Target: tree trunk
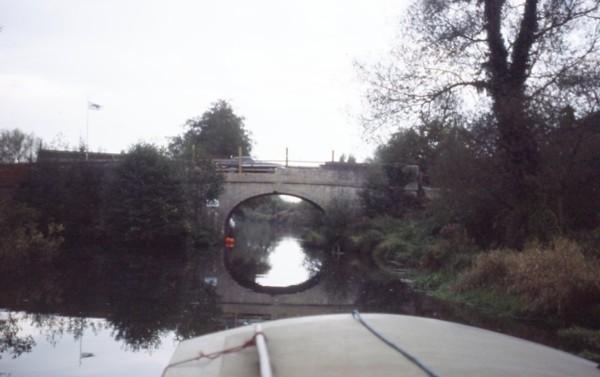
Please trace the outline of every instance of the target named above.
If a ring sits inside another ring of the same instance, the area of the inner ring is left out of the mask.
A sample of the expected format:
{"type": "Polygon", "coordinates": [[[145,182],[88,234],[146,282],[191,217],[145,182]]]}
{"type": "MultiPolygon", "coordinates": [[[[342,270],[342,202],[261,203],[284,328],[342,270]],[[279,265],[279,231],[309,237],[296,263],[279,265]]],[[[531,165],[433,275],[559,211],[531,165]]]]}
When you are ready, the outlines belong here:
{"type": "Polygon", "coordinates": [[[506,88],[494,95],[494,110],[498,124],[499,136],[498,145],[504,169],[502,176],[506,181],[509,192],[509,201],[513,207],[506,224],[506,242],[510,247],[521,248],[526,239],[531,215],[538,202],[539,189],[536,177],[538,172],[539,162],[537,143],[532,130],[532,123],[526,111],[522,88],[510,88],[506,88]]]}
{"type": "Polygon", "coordinates": [[[496,117],[499,133],[498,145],[504,167],[503,178],[507,179],[508,189],[512,190],[508,198],[513,207],[507,220],[505,240],[508,245],[519,248],[523,245],[528,232],[528,226],[532,210],[537,203],[538,189],[535,177],[538,171],[538,150],[532,130],[533,125],[527,113],[527,104],[525,91],[530,50],[538,27],[536,15],[538,0],[526,0],[519,31],[513,45],[510,64],[509,55],[502,32],[502,10],[505,0],[484,0],[484,12],[489,58],[487,66],[490,79],[490,90],[493,101],[493,110],[496,117]]]}

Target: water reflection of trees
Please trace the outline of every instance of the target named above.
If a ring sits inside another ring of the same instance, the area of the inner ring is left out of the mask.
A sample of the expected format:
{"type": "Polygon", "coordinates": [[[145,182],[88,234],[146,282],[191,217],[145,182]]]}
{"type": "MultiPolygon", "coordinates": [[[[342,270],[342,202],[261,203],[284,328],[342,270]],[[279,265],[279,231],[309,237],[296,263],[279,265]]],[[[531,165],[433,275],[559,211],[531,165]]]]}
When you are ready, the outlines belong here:
{"type": "Polygon", "coordinates": [[[40,330],[50,344],[56,345],[61,338],[66,335],[72,335],[75,341],[81,338],[85,330],[92,331],[93,335],[106,328],[102,321],[81,317],[68,317],[53,315],[35,313],[33,314],[23,314],[20,319],[27,322],[31,325],[40,330]]]}
{"type": "MultiPolygon", "coordinates": [[[[148,256],[141,257],[125,253],[121,255],[112,254],[97,255],[60,266],[56,266],[56,270],[30,277],[22,281],[12,281],[2,288],[3,295],[0,299],[0,306],[15,311],[34,312],[20,318],[41,331],[52,345],[68,334],[78,339],[84,331],[108,330],[116,340],[123,342],[125,347],[133,350],[158,348],[164,334],[172,330],[179,340],[219,330],[221,314],[214,288],[202,282],[201,261],[192,255],[187,258],[148,256]],[[90,320],[82,317],[101,317],[106,321],[90,320]]],[[[17,356],[24,352],[29,352],[34,345],[33,338],[19,336],[18,319],[9,315],[10,320],[0,320],[0,350],[17,356]]]]}
{"type": "Polygon", "coordinates": [[[273,248],[274,243],[277,239],[276,233],[276,229],[267,222],[261,221],[246,221],[238,217],[233,235],[236,241],[235,247],[231,250],[227,250],[227,256],[230,270],[238,278],[247,282],[254,282],[256,275],[267,273],[271,268],[269,261],[269,255],[273,248]]]}
{"type": "Polygon", "coordinates": [[[26,336],[20,335],[21,329],[19,325],[19,320],[14,314],[9,313],[6,319],[0,319],[0,359],[2,358],[2,354],[8,353],[12,358],[16,358],[25,353],[30,352],[36,343],[31,335],[26,336]]]}

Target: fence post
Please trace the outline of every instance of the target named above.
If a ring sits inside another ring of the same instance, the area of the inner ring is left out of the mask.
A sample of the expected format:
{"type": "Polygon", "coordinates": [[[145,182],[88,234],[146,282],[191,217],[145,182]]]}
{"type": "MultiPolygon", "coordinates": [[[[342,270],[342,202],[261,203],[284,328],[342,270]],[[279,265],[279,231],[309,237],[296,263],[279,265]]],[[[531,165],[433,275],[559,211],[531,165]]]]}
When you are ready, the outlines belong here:
{"type": "Polygon", "coordinates": [[[242,146],[238,146],[238,173],[241,174],[242,172],[242,146]]]}
{"type": "Polygon", "coordinates": [[[287,169],[288,165],[288,147],[286,147],[285,150],[285,166],[287,169]]]}

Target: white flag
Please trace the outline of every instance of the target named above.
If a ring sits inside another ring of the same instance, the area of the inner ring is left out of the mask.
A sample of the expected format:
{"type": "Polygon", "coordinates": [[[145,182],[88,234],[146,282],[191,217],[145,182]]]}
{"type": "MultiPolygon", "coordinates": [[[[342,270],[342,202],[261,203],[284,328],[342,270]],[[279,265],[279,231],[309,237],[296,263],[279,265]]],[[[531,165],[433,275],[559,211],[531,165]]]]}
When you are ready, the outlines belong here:
{"type": "Polygon", "coordinates": [[[94,103],[88,101],[88,108],[92,110],[100,110],[101,108],[102,107],[98,104],[94,103]]]}

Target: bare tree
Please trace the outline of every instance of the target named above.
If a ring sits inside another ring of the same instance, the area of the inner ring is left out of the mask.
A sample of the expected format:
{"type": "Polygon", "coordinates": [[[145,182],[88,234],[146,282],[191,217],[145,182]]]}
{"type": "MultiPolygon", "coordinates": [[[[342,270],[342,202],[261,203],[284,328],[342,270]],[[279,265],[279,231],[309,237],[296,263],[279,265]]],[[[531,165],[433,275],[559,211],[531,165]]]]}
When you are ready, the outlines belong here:
{"type": "Polygon", "coordinates": [[[365,118],[366,130],[371,132],[382,126],[417,119],[415,115],[447,110],[449,106],[458,107],[464,113],[474,110],[491,110],[501,119],[514,110],[544,112],[550,107],[561,109],[569,105],[582,114],[600,109],[599,85],[600,81],[600,52],[596,49],[600,35],[600,23],[599,0],[479,0],[422,0],[412,5],[402,25],[402,41],[392,50],[392,59],[389,64],[382,63],[374,67],[358,66],[368,83],[367,98],[371,107],[371,115],[365,118]]]}
{"type": "Polygon", "coordinates": [[[535,135],[541,127],[555,121],[560,109],[571,106],[580,116],[600,110],[600,51],[597,47],[600,36],[599,0],[422,0],[412,5],[404,22],[401,44],[393,50],[391,63],[372,67],[358,66],[368,83],[367,97],[371,112],[364,120],[365,130],[370,134],[390,125],[413,124],[432,115],[439,119],[457,114],[467,122],[491,113],[491,126],[497,134],[496,152],[502,163],[502,176],[513,189],[510,207],[521,215],[514,225],[520,227],[528,220],[524,206],[536,200],[539,151],[535,135]]]}

